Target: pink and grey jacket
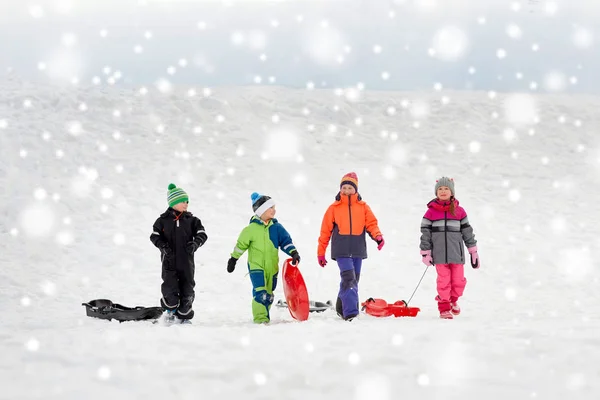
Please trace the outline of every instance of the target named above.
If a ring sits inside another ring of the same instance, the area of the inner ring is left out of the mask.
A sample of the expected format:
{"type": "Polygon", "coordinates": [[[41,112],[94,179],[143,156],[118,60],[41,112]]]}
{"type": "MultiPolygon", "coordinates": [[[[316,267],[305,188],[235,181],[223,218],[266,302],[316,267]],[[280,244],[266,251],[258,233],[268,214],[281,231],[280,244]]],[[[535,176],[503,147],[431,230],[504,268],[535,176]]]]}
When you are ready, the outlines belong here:
{"type": "Polygon", "coordinates": [[[438,199],[434,199],[427,204],[428,209],[423,218],[421,225],[421,231],[420,246],[421,250],[431,250],[434,264],[448,264],[452,263],[461,264],[465,264],[465,255],[463,241],[468,248],[476,246],[477,242],[474,236],[473,229],[469,223],[465,210],[459,206],[458,200],[454,199],[455,208],[454,215],[449,211],[450,207],[450,201],[442,202],[438,199]]]}

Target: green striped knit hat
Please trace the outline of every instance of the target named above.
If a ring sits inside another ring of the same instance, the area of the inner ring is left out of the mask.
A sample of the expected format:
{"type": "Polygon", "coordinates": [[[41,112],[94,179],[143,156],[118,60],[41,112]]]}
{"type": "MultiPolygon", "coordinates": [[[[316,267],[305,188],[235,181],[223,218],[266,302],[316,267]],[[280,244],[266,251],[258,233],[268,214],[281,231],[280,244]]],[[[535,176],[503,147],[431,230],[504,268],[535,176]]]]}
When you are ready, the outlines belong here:
{"type": "Polygon", "coordinates": [[[172,182],[168,187],[168,194],[167,199],[169,207],[172,207],[179,203],[190,201],[188,195],[183,189],[177,187],[172,182]]]}

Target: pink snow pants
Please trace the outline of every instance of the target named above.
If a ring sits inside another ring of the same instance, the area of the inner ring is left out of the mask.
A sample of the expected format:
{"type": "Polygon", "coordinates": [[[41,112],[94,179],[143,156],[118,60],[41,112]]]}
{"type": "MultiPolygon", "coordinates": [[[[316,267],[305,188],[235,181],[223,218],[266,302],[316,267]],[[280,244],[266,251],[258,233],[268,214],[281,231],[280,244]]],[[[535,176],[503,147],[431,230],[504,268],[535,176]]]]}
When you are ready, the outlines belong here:
{"type": "Polygon", "coordinates": [[[459,297],[463,295],[464,289],[466,285],[466,279],[464,275],[464,264],[436,264],[437,276],[437,289],[438,295],[435,297],[438,302],[438,307],[439,311],[449,311],[451,308],[451,302],[456,302],[459,297]]]}

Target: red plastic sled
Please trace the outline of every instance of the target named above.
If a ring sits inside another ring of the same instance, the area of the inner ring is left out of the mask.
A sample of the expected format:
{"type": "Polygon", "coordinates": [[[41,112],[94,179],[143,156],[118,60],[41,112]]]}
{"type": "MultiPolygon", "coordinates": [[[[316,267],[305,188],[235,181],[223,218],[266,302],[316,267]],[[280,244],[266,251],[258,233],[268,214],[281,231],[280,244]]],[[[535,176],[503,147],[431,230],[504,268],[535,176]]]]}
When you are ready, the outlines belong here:
{"type": "Polygon", "coordinates": [[[290,258],[284,262],[283,269],[283,287],[284,293],[290,314],[295,320],[304,321],[308,319],[310,310],[309,299],[307,289],[302,275],[299,269],[295,266],[291,265],[292,259],[290,258]]]}
{"type": "Polygon", "coordinates": [[[408,307],[404,300],[397,301],[392,304],[388,304],[385,300],[370,298],[361,304],[363,311],[370,315],[377,317],[386,317],[390,316],[399,317],[407,316],[408,317],[415,317],[420,310],[420,308],[414,307],[408,307]]]}

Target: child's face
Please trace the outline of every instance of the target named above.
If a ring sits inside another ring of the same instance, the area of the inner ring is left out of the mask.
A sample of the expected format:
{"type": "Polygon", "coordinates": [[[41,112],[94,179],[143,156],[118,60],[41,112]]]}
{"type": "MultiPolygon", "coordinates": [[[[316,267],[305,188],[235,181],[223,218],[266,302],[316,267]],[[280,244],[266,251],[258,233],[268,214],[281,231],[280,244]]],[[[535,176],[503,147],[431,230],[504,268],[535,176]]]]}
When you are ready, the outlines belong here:
{"type": "Polygon", "coordinates": [[[355,187],[349,184],[344,184],[340,189],[340,193],[343,195],[351,195],[356,193],[355,187]]]}
{"type": "Polygon", "coordinates": [[[451,196],[451,192],[449,187],[444,186],[440,186],[437,191],[437,196],[439,200],[445,201],[449,200],[451,196]]]}
{"type": "Polygon", "coordinates": [[[261,219],[264,221],[269,221],[269,220],[273,219],[276,213],[275,206],[273,206],[265,211],[261,216],[261,219]]]}
{"type": "Polygon", "coordinates": [[[179,212],[182,212],[187,211],[188,207],[188,202],[182,202],[173,206],[173,209],[179,212]]]}

